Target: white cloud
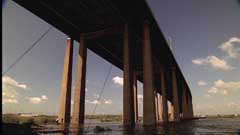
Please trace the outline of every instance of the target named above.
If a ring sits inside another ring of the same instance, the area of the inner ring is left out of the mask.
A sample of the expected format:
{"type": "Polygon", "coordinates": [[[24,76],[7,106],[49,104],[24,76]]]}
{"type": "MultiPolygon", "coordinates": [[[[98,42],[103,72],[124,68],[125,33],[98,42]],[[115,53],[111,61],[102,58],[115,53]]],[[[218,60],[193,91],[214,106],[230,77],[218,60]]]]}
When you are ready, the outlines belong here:
{"type": "Polygon", "coordinates": [[[2,93],[3,98],[14,98],[18,96],[16,95],[19,95],[18,91],[17,93],[15,89],[10,86],[6,85],[3,84],[2,89],[3,92],[2,93]]]}
{"type": "Polygon", "coordinates": [[[48,97],[46,95],[42,95],[41,98],[43,100],[48,100],[48,97]]]}
{"type": "Polygon", "coordinates": [[[212,95],[208,94],[203,95],[207,98],[211,98],[211,96],[212,95]]]}
{"type": "Polygon", "coordinates": [[[207,93],[214,94],[218,93],[218,89],[214,87],[213,87],[207,91],[209,92],[207,93]]]}
{"type": "Polygon", "coordinates": [[[227,94],[231,91],[238,90],[240,91],[240,81],[232,82],[234,81],[226,82],[222,81],[224,80],[218,80],[216,81],[215,81],[213,86],[207,91],[209,94],[214,94],[229,95],[227,94]]]}
{"type": "Polygon", "coordinates": [[[193,63],[197,65],[208,65],[216,69],[225,70],[231,70],[236,68],[232,66],[227,63],[226,61],[215,56],[208,56],[205,58],[200,58],[192,60],[193,63]]]}
{"type": "Polygon", "coordinates": [[[112,100],[110,98],[109,100],[105,99],[104,100],[104,104],[112,104],[112,100]]]}
{"type": "Polygon", "coordinates": [[[198,80],[198,85],[201,86],[206,86],[208,84],[204,81],[200,80],[199,82],[198,80]]]}
{"type": "Polygon", "coordinates": [[[117,76],[113,78],[112,79],[114,83],[119,85],[122,86],[123,86],[123,78],[118,76],[117,76]]]}
{"type": "Polygon", "coordinates": [[[86,103],[93,104],[99,104],[101,103],[97,100],[89,101],[91,100],[85,100],[86,103]]]}
{"type": "Polygon", "coordinates": [[[30,103],[33,104],[39,104],[44,103],[47,99],[48,101],[48,97],[45,95],[41,95],[41,97],[28,97],[30,103]]]}
{"type": "Polygon", "coordinates": [[[3,84],[12,86],[23,89],[27,89],[28,87],[26,84],[17,82],[17,81],[12,78],[8,76],[4,76],[3,78],[2,76],[2,82],[3,84]]]}
{"type": "Polygon", "coordinates": [[[138,94],[137,96],[138,100],[138,103],[142,104],[143,102],[143,95],[142,94],[138,94]]]}
{"type": "Polygon", "coordinates": [[[96,99],[94,100],[85,100],[86,103],[93,104],[112,104],[112,100],[110,99],[103,99],[99,101],[96,99]]]}
{"type": "Polygon", "coordinates": [[[217,88],[229,90],[240,90],[240,81],[232,82],[234,81],[226,82],[222,81],[224,80],[219,80],[215,82],[215,85],[217,88]]]}
{"type": "Polygon", "coordinates": [[[137,99],[143,99],[143,95],[139,94],[137,97],[139,98],[137,99]]]}
{"type": "Polygon", "coordinates": [[[93,94],[94,98],[97,98],[98,99],[100,95],[98,94],[93,94]]]}
{"type": "Polygon", "coordinates": [[[6,84],[6,79],[2,85],[2,104],[7,104],[5,103],[12,104],[17,104],[18,102],[18,100],[16,99],[19,94],[20,93],[16,92],[16,87],[8,84],[7,82],[6,84]]]}
{"type": "Polygon", "coordinates": [[[239,104],[235,102],[231,102],[227,104],[228,107],[235,108],[240,106],[240,104],[239,104]]]}
{"type": "Polygon", "coordinates": [[[39,97],[29,97],[25,98],[28,99],[31,104],[41,104],[48,100],[48,97],[46,95],[42,95],[39,97]]]}
{"type": "Polygon", "coordinates": [[[7,104],[5,103],[12,104],[18,104],[18,100],[17,99],[13,99],[7,98],[8,99],[5,98],[2,100],[2,104],[7,104]]]}
{"type": "Polygon", "coordinates": [[[223,95],[228,95],[228,92],[225,90],[223,90],[219,92],[223,95]]]}
{"type": "Polygon", "coordinates": [[[30,97],[29,99],[30,103],[35,104],[41,104],[42,103],[42,99],[39,97],[30,97]]]}
{"type": "Polygon", "coordinates": [[[230,38],[230,39],[219,46],[220,49],[225,52],[230,56],[228,57],[235,58],[240,57],[240,38],[236,37],[234,37],[230,38]]]}

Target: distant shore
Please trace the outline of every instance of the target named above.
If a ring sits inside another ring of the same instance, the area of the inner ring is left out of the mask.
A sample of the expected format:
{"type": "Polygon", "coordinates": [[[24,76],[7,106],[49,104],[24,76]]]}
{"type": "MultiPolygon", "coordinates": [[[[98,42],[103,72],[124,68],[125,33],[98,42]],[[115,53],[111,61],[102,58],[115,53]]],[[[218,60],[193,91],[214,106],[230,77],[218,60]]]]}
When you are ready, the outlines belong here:
{"type": "MultiPolygon", "coordinates": [[[[2,117],[2,123],[3,127],[2,129],[4,134],[6,135],[19,134],[23,135],[27,134],[34,133],[39,130],[45,129],[47,125],[56,125],[55,119],[56,121],[57,116],[41,115],[32,115],[10,114],[3,114],[2,117]]],[[[108,123],[108,122],[113,123],[121,123],[122,116],[120,115],[86,115],[85,119],[88,120],[97,122],[108,123]]],[[[216,116],[211,115],[208,116],[197,116],[193,118],[196,119],[202,118],[206,119],[210,119],[214,120],[221,119],[224,121],[224,119],[240,119],[240,115],[214,115],[216,116]]],[[[139,121],[142,121],[142,117],[139,117],[139,121]]]]}
{"type": "MultiPolygon", "coordinates": [[[[2,117],[2,122],[5,123],[19,124],[30,123],[38,125],[49,124],[55,124],[55,120],[57,119],[57,116],[43,115],[38,115],[28,116],[17,114],[3,114],[2,117]]],[[[89,120],[94,120],[102,122],[121,122],[122,118],[122,115],[86,115],[85,118],[89,120]]],[[[234,115],[235,114],[232,114],[228,115],[207,115],[195,116],[195,118],[240,118],[240,114],[234,115]]],[[[142,117],[139,117],[139,121],[143,120],[142,119],[142,117]]]]}

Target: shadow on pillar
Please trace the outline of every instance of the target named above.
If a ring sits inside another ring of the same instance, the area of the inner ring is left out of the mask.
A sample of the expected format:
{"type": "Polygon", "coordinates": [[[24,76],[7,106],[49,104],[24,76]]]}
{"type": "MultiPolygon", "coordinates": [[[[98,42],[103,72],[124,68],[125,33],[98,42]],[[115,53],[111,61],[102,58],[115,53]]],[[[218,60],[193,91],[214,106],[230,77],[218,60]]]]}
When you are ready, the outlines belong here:
{"type": "Polygon", "coordinates": [[[73,107],[72,122],[72,126],[76,127],[81,126],[84,124],[85,108],[85,94],[86,76],[86,67],[87,53],[86,36],[83,34],[81,34],[80,39],[80,44],[78,58],[77,66],[76,79],[75,87],[74,102],[73,107]]]}

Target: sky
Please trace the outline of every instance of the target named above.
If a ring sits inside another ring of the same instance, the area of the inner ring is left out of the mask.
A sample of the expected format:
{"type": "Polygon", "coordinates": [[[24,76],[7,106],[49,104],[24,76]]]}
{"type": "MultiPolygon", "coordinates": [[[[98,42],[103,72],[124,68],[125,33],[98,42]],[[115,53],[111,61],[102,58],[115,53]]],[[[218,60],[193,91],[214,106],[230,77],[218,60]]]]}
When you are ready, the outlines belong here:
{"type": "MultiPolygon", "coordinates": [[[[240,113],[240,31],[239,27],[240,21],[240,3],[236,0],[182,0],[181,2],[176,0],[148,0],[148,3],[160,27],[163,32],[184,75],[192,92],[194,113],[198,115],[227,114],[231,114],[240,113]]],[[[23,112],[56,115],[59,109],[59,105],[63,65],[66,46],[67,35],[53,27],[33,49],[28,53],[8,72],[2,78],[2,103],[3,113],[14,113],[23,112]]],[[[2,5],[2,62],[2,70],[4,71],[34,42],[51,26],[47,23],[11,0],[7,0],[2,5]]],[[[123,72],[114,65],[112,69],[102,96],[101,101],[96,102],[111,64],[89,50],[88,49],[87,54],[86,97],[86,114],[92,114],[94,106],[98,103],[96,114],[122,114],[122,105],[123,81],[122,83],[123,72]]],[[[73,100],[76,66],[79,43],[74,40],[72,95],[73,100]]],[[[142,115],[142,84],[138,82],[139,113],[142,115]]]]}

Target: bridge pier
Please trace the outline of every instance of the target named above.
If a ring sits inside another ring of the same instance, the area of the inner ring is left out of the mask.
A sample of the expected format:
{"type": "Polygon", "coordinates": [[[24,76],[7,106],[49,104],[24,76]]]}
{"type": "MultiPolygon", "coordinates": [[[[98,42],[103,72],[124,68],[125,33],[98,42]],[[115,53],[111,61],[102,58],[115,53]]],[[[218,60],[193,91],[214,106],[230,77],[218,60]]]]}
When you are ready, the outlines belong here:
{"type": "Polygon", "coordinates": [[[188,113],[189,108],[187,104],[187,98],[186,93],[187,95],[186,88],[185,84],[183,84],[183,88],[182,101],[182,119],[188,119],[189,115],[188,117],[189,114],[188,113]]]}
{"type": "Polygon", "coordinates": [[[123,58],[124,62],[123,69],[124,73],[123,94],[123,125],[126,126],[133,126],[135,123],[135,118],[134,95],[133,78],[134,80],[133,73],[132,65],[131,52],[130,54],[131,50],[132,42],[130,42],[131,33],[129,30],[128,24],[125,24],[124,31],[124,35],[123,54],[123,58]]]}
{"type": "Polygon", "coordinates": [[[152,59],[151,43],[150,38],[150,31],[149,24],[146,20],[144,23],[143,30],[143,124],[147,126],[150,125],[156,125],[156,119],[155,100],[154,93],[153,80],[154,82],[153,78],[152,59]]]}
{"type": "Polygon", "coordinates": [[[174,67],[172,67],[172,86],[173,100],[172,98],[173,102],[172,100],[173,109],[172,107],[173,111],[173,115],[172,120],[175,122],[181,121],[180,120],[179,106],[178,91],[177,80],[176,76],[177,78],[176,73],[176,68],[174,67]]]}
{"type": "MultiPolygon", "coordinates": [[[[156,125],[157,122],[169,122],[167,99],[165,76],[164,68],[160,68],[161,95],[154,90],[154,83],[152,57],[151,43],[150,38],[150,30],[148,22],[145,21],[143,28],[143,96],[143,125],[156,125]]],[[[131,57],[131,32],[129,29],[127,24],[125,24],[124,31],[124,41],[123,48],[124,66],[123,64],[124,72],[123,102],[123,125],[128,126],[133,126],[138,120],[138,108],[137,85],[137,75],[133,68],[133,60],[131,57]]],[[[73,111],[72,122],[73,125],[76,126],[84,124],[85,108],[85,96],[86,74],[87,47],[86,42],[86,36],[83,34],[81,34],[80,41],[80,45],[78,57],[77,72],[75,88],[73,111]]],[[[70,123],[71,97],[71,79],[73,52],[73,41],[68,37],[64,65],[63,77],[62,81],[60,110],[58,116],[58,118],[62,124],[66,124],[70,123]]],[[[171,68],[172,84],[172,92],[171,111],[171,120],[176,122],[180,120],[179,102],[178,95],[178,91],[176,69],[175,67],[171,68]]],[[[183,119],[192,118],[193,116],[192,98],[185,85],[184,85],[183,89],[182,104],[182,109],[183,119]]]]}
{"type": "Polygon", "coordinates": [[[67,38],[67,44],[66,49],[64,62],[64,66],[62,78],[61,90],[60,105],[60,109],[58,115],[59,123],[64,124],[69,124],[70,122],[70,118],[71,112],[70,114],[71,108],[71,92],[72,74],[72,70],[73,52],[73,40],[69,38],[67,38]]]}
{"type": "Polygon", "coordinates": [[[173,102],[172,101],[168,101],[170,102],[169,111],[169,121],[174,121],[174,117],[173,119],[174,115],[174,108],[173,110],[174,106],[173,108],[173,102]]]}
{"type": "Polygon", "coordinates": [[[189,118],[192,119],[193,117],[193,108],[192,99],[190,93],[188,91],[187,96],[188,94],[188,99],[189,103],[188,101],[189,114],[189,118]]]}
{"type": "Polygon", "coordinates": [[[137,75],[135,71],[134,73],[133,81],[134,89],[134,104],[135,118],[135,123],[139,122],[138,121],[138,95],[137,80],[137,75]]]}
{"type": "Polygon", "coordinates": [[[160,118],[159,117],[159,112],[160,114],[159,110],[160,106],[159,108],[159,101],[158,94],[157,90],[154,91],[155,101],[155,105],[156,115],[155,113],[156,117],[156,120],[157,124],[160,118]]]}
{"type": "Polygon", "coordinates": [[[74,126],[78,126],[84,124],[85,106],[85,94],[86,76],[86,68],[87,50],[86,39],[84,34],[81,34],[80,39],[80,44],[78,58],[77,68],[76,77],[75,90],[74,99],[73,112],[72,119],[72,123],[74,126]]]}
{"type": "Polygon", "coordinates": [[[162,100],[161,102],[162,98],[163,97],[159,94],[161,93],[157,93],[157,105],[158,105],[156,109],[157,111],[158,109],[157,117],[158,117],[157,121],[159,124],[162,120],[162,112],[163,114],[162,109],[162,100]]]}
{"type": "Polygon", "coordinates": [[[168,122],[168,111],[167,98],[165,82],[165,73],[164,68],[160,68],[160,73],[161,89],[161,95],[160,102],[161,112],[160,114],[161,122],[168,122]]]}

